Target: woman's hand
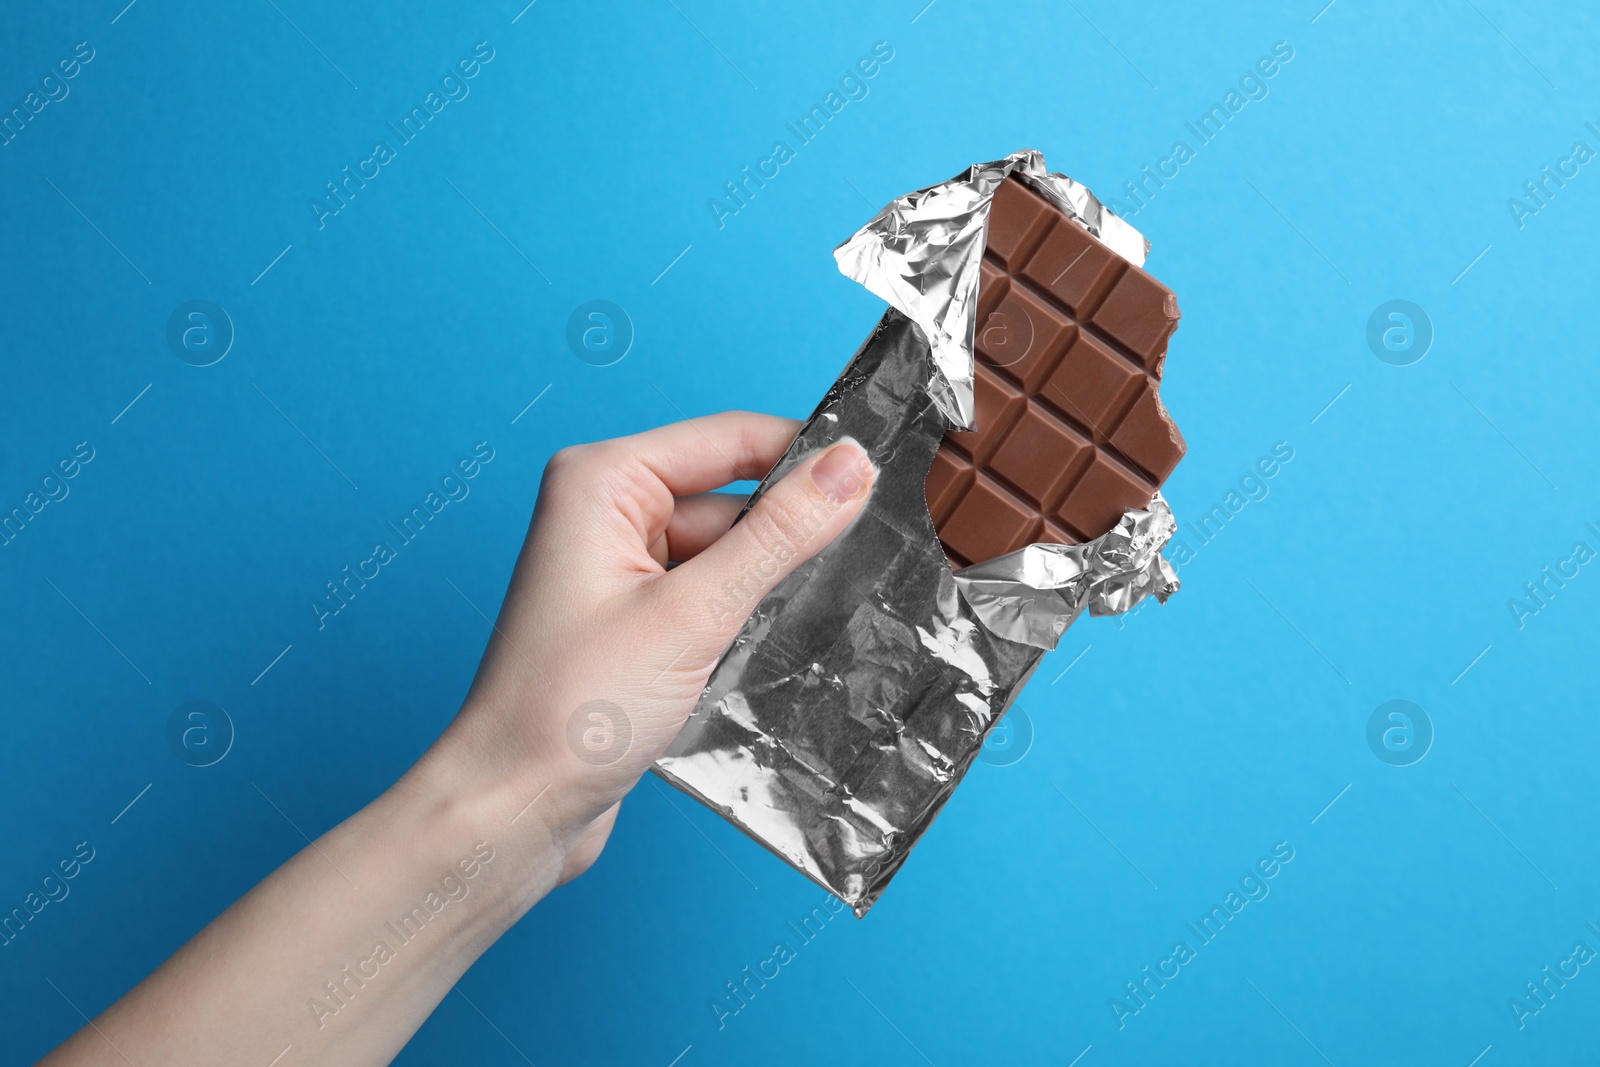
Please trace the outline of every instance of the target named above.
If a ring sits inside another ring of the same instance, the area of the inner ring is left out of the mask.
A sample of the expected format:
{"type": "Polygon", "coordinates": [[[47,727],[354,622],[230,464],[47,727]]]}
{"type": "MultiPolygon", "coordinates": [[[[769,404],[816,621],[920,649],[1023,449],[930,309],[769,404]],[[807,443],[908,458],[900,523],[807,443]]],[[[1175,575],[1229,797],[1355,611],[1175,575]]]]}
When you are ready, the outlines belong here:
{"type": "Polygon", "coordinates": [[[586,870],[605,842],[621,798],[668,746],[690,713],[714,666],[758,601],[783,577],[835,538],[856,517],[875,473],[861,447],[847,440],[806,459],[779,482],[730,530],[745,497],[710,492],[732,481],[761,478],[781,456],[799,427],[793,420],[740,412],[730,412],[558,452],[547,467],[536,511],[493,635],[466,704],[431,756],[491,789],[500,810],[515,814],[531,802],[563,855],[562,882],[586,870]]]}
{"type": "Polygon", "coordinates": [[[389,1062],[477,957],[549,889],[587,869],[605,843],[621,798],[668,745],[691,711],[713,667],[759,599],[789,572],[832,540],[858,514],[875,474],[860,447],[844,441],[798,464],[730,531],[742,500],[708,491],[766,473],[794,437],[796,423],[763,415],[728,413],[559,452],[547,468],[534,518],[488,648],[464,707],[446,732],[400,782],[286,862],[43,1062],[51,1065],[333,1063],[348,1067],[389,1062]]]}

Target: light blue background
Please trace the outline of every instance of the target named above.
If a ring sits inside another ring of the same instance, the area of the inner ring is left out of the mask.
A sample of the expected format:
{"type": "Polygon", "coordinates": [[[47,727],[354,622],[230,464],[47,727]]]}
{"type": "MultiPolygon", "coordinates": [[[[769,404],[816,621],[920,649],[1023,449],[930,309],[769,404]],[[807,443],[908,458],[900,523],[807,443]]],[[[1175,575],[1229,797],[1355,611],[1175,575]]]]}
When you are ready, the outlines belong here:
{"type": "Polygon", "coordinates": [[[1181,594],[1126,621],[1084,619],[1046,661],[1020,703],[1036,734],[1019,763],[977,766],[867,921],[836,917],[807,945],[790,930],[823,894],[708,812],[650,779],[635,792],[594,872],[545,901],[474,968],[410,1044],[400,1063],[1053,1063],[1556,1063],[1596,1055],[1600,968],[1586,967],[1520,1030],[1507,1001],[1600,925],[1593,671],[1600,565],[1587,565],[1520,629],[1506,603],[1581,540],[1600,550],[1593,319],[1600,170],[1588,165],[1519,229],[1506,203],[1600,121],[1594,17],[1581,5],[1475,0],[1140,5],[823,2],[784,10],[721,0],[449,5],[95,0],[0,15],[0,108],[10,110],[82,39],[96,57],[0,156],[1,510],[10,510],[81,440],[97,456],[0,556],[2,706],[0,909],[10,910],[82,839],[97,857],[0,956],[3,1059],[32,1060],[101,1009],[295,850],[349,814],[395,779],[453,715],[477,661],[502,593],[548,456],[559,447],[731,407],[807,414],[880,313],[882,304],[837,274],[829,251],[891,197],[1027,145],[1107,197],[1156,161],[1279,40],[1295,57],[1136,217],[1183,309],[1163,393],[1190,446],[1167,493],[1180,519],[1198,520],[1281,440],[1295,457],[1183,570],[1181,594]],[[470,491],[320,633],[307,604],[481,439],[497,451],[470,491]],[[481,40],[496,50],[469,90],[320,231],[307,204],[481,40]],[[895,50],[869,87],[720,231],[707,203],[880,40],[895,50]],[[1227,929],[1120,1030],[1108,1004],[1281,840],[1296,854],[1227,929]],[[618,302],[637,331],[624,361],[596,369],[565,351],[566,317],[589,298],[618,302]],[[167,316],[197,298],[225,307],[238,334],[225,360],[198,370],[167,349],[167,316]],[[195,769],[167,747],[167,717],[191,698],[219,702],[238,730],[226,759],[195,769]],[[1391,298],[1423,306],[1437,335],[1420,363],[1394,368],[1367,349],[1367,316],[1391,298]],[[1425,708],[1437,737],[1420,763],[1394,768],[1367,747],[1367,718],[1391,698],[1425,708]],[[720,1031],[709,1003],[782,939],[798,956],[720,1031]]]}

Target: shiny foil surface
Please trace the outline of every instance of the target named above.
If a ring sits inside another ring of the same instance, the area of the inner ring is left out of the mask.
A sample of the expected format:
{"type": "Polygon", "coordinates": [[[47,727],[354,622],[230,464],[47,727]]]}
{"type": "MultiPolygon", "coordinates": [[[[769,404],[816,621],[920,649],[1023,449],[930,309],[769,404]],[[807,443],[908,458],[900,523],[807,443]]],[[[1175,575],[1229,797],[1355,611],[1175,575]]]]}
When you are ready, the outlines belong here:
{"type": "Polygon", "coordinates": [[[930,341],[934,363],[928,391],[956,429],[973,429],[973,357],[981,260],[985,243],[988,211],[996,187],[1013,173],[1127,261],[1142,267],[1149,245],[1132,226],[1109,211],[1082,185],[1063,175],[1047,173],[1041,154],[1029,148],[996,162],[975,165],[952,180],[895,199],[833,254],[841,272],[910,317],[930,341]]]}
{"type": "Polygon", "coordinates": [[[989,202],[999,181],[1014,170],[1127,259],[1143,263],[1144,239],[1073,181],[1046,173],[1039,153],[1025,150],[894,202],[836,252],[841,270],[892,304],[750,502],[811,453],[848,436],[864,447],[879,472],[867,504],[846,532],[763,597],[715,668],[692,716],[655,769],[664,779],[705,803],[864,917],[931,822],[1048,649],[1084,610],[1097,615],[1123,613],[1149,594],[1163,601],[1178,585],[1160,550],[1176,527],[1160,494],[1096,541],[1074,546],[1036,545],[953,573],[930,518],[923,485],[946,429],[971,426],[974,314],[989,202]]]}

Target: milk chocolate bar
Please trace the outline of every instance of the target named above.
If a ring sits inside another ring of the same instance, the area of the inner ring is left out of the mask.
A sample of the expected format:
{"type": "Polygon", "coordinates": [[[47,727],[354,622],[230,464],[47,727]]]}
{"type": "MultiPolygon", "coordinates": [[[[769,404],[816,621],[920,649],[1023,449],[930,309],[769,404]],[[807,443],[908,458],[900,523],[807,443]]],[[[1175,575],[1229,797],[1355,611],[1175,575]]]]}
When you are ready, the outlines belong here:
{"type": "Polygon", "coordinates": [[[946,434],[926,481],[927,503],[946,553],[956,569],[997,557],[1036,542],[1075,544],[1093,540],[1113,528],[1126,509],[1143,509],[1186,451],[1184,441],[1160,402],[1158,391],[1168,340],[1179,318],[1175,295],[1143,270],[1127,262],[1013,175],[996,189],[990,211],[978,303],[975,373],[975,430],[946,434]]]}
{"type": "MultiPolygon", "coordinates": [[[[860,513],[838,538],[777,583],[744,622],[656,770],[864,916],[903,864],[1051,647],[1081,614],[1120,614],[1150,596],[1165,600],[1177,578],[1159,554],[1174,528],[1171,512],[1153,491],[1183,447],[1155,408],[1153,444],[1137,422],[1177,314],[1169,295],[1126,263],[1143,258],[1144,239],[1071,178],[1047,172],[1037,151],[972,166],[951,180],[895,199],[834,253],[842,271],[891,305],[751,498],[753,503],[817,451],[848,437],[864,447],[879,473],[860,513]],[[1113,523],[1109,533],[1079,546],[960,574],[951,571],[1036,539],[1081,540],[1113,523]],[[1082,508],[1102,458],[1130,490],[1098,513],[1082,508]],[[976,433],[945,436],[975,406],[976,433]],[[977,360],[976,404],[958,372],[977,360]],[[945,521],[941,546],[933,516],[945,521]],[[1006,530],[1008,510],[1022,517],[1006,530]]],[[[1157,701],[1135,665],[1108,684],[1132,701],[1157,701]]],[[[1011,887],[1003,883],[977,906],[1003,899],[1011,887]]]]}

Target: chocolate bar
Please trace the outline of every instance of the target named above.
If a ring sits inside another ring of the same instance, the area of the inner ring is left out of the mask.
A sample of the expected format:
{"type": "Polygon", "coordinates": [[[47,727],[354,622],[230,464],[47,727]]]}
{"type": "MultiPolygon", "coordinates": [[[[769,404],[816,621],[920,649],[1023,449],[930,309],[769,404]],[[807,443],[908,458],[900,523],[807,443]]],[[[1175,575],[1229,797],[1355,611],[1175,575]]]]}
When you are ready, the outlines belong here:
{"type": "MultiPolygon", "coordinates": [[[[1139,412],[1160,373],[1160,357],[1176,316],[1170,295],[1126,263],[1142,262],[1145,240],[1071,178],[1047,172],[1037,151],[970,167],[952,180],[896,199],[834,252],[842,271],[891,305],[751,499],[751,504],[818,450],[848,437],[866,449],[877,470],[873,490],[849,528],[764,595],[711,674],[693,713],[655,769],[863,915],[895,876],[1044,656],[1080,614],[1120,614],[1149,596],[1165,601],[1178,585],[1160,551],[1176,527],[1155,486],[1183,449],[1157,408],[1143,416],[1158,431],[1140,436],[1139,412]],[[1054,552],[969,568],[1016,543],[1084,539],[1106,527],[1104,535],[1054,552]],[[1101,510],[1079,514],[1103,453],[1128,492],[1094,498],[1101,510]],[[960,373],[977,361],[976,405],[960,373]],[[979,433],[946,435],[975,411],[979,433]],[[1006,507],[1022,515],[1012,530],[1004,529],[1006,507]],[[997,486],[1003,508],[983,503],[997,486]],[[933,515],[946,519],[942,545],[933,515]],[[1098,377],[1090,356],[1105,355],[1098,377]]],[[[1118,689],[1143,700],[1142,679],[1130,676],[1118,689]]]]}
{"type": "Polygon", "coordinates": [[[946,434],[925,483],[929,510],[949,559],[956,569],[1006,554],[1036,542],[1075,544],[1091,541],[1110,530],[1128,509],[1143,509],[1186,451],[1184,441],[1162,406],[1158,391],[1168,340],[1179,318],[1175,295],[1140,268],[1130,264],[1013,175],[998,185],[990,210],[978,302],[974,393],[976,429],[946,434]]]}

